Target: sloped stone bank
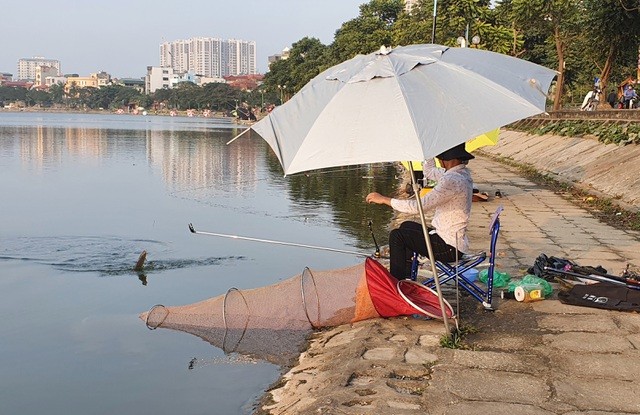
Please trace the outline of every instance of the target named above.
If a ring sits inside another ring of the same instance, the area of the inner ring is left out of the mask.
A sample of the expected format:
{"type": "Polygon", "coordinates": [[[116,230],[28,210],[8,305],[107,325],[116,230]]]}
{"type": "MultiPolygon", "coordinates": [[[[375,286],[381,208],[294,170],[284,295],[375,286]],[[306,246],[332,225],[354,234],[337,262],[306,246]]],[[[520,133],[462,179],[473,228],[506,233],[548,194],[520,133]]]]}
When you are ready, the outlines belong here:
{"type": "Polygon", "coordinates": [[[502,130],[498,144],[492,147],[485,147],[481,150],[488,155],[507,158],[519,163],[530,165],[538,171],[553,175],[556,179],[578,185],[588,191],[607,196],[620,202],[625,208],[637,211],[640,207],[640,146],[635,145],[619,146],[615,144],[604,144],[594,139],[587,138],[546,135],[539,136],[521,132],[502,130]]]}

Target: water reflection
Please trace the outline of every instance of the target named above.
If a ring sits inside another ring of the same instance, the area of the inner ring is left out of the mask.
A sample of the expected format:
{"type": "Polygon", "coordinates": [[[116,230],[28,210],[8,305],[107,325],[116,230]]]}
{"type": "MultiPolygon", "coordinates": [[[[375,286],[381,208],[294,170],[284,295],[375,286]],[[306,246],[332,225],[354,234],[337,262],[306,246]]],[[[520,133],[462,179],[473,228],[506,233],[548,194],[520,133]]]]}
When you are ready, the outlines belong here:
{"type": "Polygon", "coordinates": [[[250,140],[244,140],[232,145],[226,145],[226,141],[232,137],[234,132],[225,131],[199,132],[182,132],[178,134],[168,131],[163,132],[153,131],[146,131],[146,146],[147,154],[150,165],[161,167],[163,178],[168,187],[172,191],[187,190],[196,194],[206,194],[201,190],[212,189],[220,189],[235,194],[256,189],[258,178],[258,162],[264,155],[265,147],[263,143],[250,140]]]}
{"type": "MultiPolygon", "coordinates": [[[[33,126],[16,125],[0,127],[0,136],[17,137],[16,146],[23,164],[38,171],[60,167],[68,159],[102,162],[122,153],[128,154],[132,163],[145,162],[152,168],[160,170],[165,186],[177,196],[212,202],[220,194],[235,197],[257,190],[264,178],[258,168],[266,162],[269,179],[276,186],[284,186],[291,199],[295,200],[294,213],[307,218],[311,207],[325,207],[332,211],[333,219],[348,237],[355,237],[360,248],[370,248],[373,242],[368,224],[371,220],[374,225],[373,232],[382,244],[386,243],[387,227],[392,214],[389,210],[363,203],[366,193],[377,191],[384,194],[393,194],[397,184],[397,168],[390,164],[352,166],[297,174],[284,178],[282,168],[268,146],[256,135],[240,139],[229,145],[225,143],[241,130],[213,124],[205,131],[198,127],[195,131],[170,129],[166,130],[153,128],[125,130],[90,126],[70,126],[65,128],[45,125],[33,126]]],[[[5,141],[1,151],[12,152],[12,146],[5,141]]]]}
{"type": "MultiPolygon", "coordinates": [[[[326,170],[313,171],[290,176],[287,182],[291,198],[304,205],[312,205],[325,204],[331,207],[334,216],[333,221],[339,225],[341,230],[351,237],[357,238],[359,248],[369,249],[374,243],[372,231],[376,240],[383,244],[387,244],[388,236],[387,227],[393,214],[391,210],[364,203],[365,196],[369,193],[375,191],[385,194],[393,194],[397,191],[398,175],[398,168],[392,164],[374,164],[376,165],[348,166],[326,170]],[[373,229],[368,228],[371,220],[373,229]]],[[[269,167],[273,174],[281,169],[274,155],[270,158],[269,167]]]]}

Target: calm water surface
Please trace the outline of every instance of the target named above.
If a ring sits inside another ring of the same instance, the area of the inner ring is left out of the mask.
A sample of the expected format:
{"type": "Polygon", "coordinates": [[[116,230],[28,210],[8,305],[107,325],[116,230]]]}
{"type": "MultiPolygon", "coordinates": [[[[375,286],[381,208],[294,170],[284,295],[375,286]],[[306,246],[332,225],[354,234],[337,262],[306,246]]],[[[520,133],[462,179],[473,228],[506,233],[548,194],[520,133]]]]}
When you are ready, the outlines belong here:
{"type": "Polygon", "coordinates": [[[194,336],[169,330],[149,331],[137,315],[156,304],[181,305],[224,294],[230,287],[251,288],[272,284],[301,272],[303,268],[328,269],[355,264],[363,259],[351,255],[190,234],[187,226],[191,221],[198,230],[368,252],[374,251],[368,220],[372,220],[377,241],[385,244],[390,212],[361,202],[369,191],[391,192],[396,182],[394,166],[366,166],[282,177],[282,170],[267,145],[255,136],[224,144],[242,130],[223,120],[183,118],[76,114],[0,113],[0,414],[235,414],[252,413],[256,400],[279,376],[281,368],[263,361],[228,354],[194,336]],[[132,271],[141,250],[149,252],[144,274],[132,271]]]}

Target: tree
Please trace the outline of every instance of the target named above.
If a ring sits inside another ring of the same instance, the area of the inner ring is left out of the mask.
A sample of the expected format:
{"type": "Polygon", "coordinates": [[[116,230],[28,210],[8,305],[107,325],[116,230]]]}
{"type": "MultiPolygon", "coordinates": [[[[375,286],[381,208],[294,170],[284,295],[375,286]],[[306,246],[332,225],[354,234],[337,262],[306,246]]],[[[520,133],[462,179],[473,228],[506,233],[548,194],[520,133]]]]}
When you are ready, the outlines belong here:
{"type": "Polygon", "coordinates": [[[587,29],[585,35],[587,39],[586,45],[595,65],[599,68],[601,81],[604,89],[608,84],[616,63],[620,68],[621,75],[617,80],[618,82],[628,75],[636,63],[638,56],[638,46],[640,42],[640,4],[635,0],[585,0],[586,17],[584,27],[587,29]]]}
{"type": "Polygon", "coordinates": [[[21,101],[26,102],[27,93],[27,89],[22,87],[14,87],[0,86],[0,102],[9,103],[21,101]]]}
{"type": "Polygon", "coordinates": [[[49,107],[51,104],[51,98],[50,94],[45,91],[33,89],[26,91],[25,102],[27,106],[32,106],[37,105],[41,107],[49,107]]]}
{"type": "Polygon", "coordinates": [[[510,4],[512,8],[512,18],[515,24],[521,29],[532,30],[545,36],[551,41],[555,48],[558,75],[554,94],[553,111],[561,108],[565,78],[566,58],[571,42],[577,38],[580,32],[580,16],[584,11],[581,0],[512,0],[510,4]]]}
{"type": "Polygon", "coordinates": [[[381,46],[394,46],[394,24],[404,12],[404,0],[373,0],[360,6],[360,15],[354,19],[346,22],[335,33],[334,42],[330,45],[331,55],[330,66],[352,58],[358,54],[367,54],[379,50],[381,46]]]}
{"type": "Polygon", "coordinates": [[[57,104],[62,104],[64,101],[65,94],[64,89],[64,84],[58,83],[54,84],[49,87],[49,94],[51,98],[52,103],[57,104]]]}
{"type": "Polygon", "coordinates": [[[200,108],[206,108],[215,111],[227,112],[235,108],[235,103],[242,100],[241,91],[233,88],[228,84],[224,83],[210,83],[200,87],[199,102],[200,108]]]}
{"type": "MultiPolygon", "coordinates": [[[[436,43],[452,46],[458,46],[457,39],[462,36],[466,38],[467,43],[476,34],[479,38],[481,43],[471,46],[503,53],[511,53],[513,41],[513,32],[511,28],[505,25],[498,19],[495,11],[490,8],[490,0],[440,0],[437,4],[439,17],[436,23],[436,43]]],[[[423,1],[414,6],[409,14],[402,13],[394,25],[394,45],[407,45],[417,43],[432,43],[431,37],[433,25],[433,1],[423,1]]],[[[517,42],[521,43],[521,39],[517,38],[517,42]]]]}
{"type": "Polygon", "coordinates": [[[266,89],[273,94],[276,93],[284,99],[285,95],[289,95],[298,91],[310,80],[329,66],[328,47],[321,43],[318,39],[305,37],[292,45],[292,47],[289,52],[289,57],[275,62],[271,65],[270,70],[265,76],[263,84],[266,89]]]}

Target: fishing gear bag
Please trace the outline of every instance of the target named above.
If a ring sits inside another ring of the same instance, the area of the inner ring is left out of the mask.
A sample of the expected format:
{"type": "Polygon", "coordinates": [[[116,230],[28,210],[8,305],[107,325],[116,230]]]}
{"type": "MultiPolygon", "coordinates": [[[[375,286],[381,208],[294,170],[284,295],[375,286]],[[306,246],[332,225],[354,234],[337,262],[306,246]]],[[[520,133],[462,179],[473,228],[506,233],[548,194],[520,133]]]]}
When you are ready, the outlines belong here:
{"type": "Polygon", "coordinates": [[[543,253],[541,253],[534,262],[533,266],[529,268],[527,272],[551,282],[557,274],[548,271],[544,267],[562,271],[568,271],[574,273],[586,275],[594,274],[603,276],[607,276],[607,270],[599,265],[595,267],[589,266],[581,266],[567,259],[555,257],[553,256],[549,257],[543,253]]]}
{"type": "Polygon", "coordinates": [[[633,311],[640,312],[640,290],[632,289],[620,285],[605,283],[592,283],[594,284],[577,285],[566,291],[562,291],[558,293],[558,299],[564,304],[597,308],[610,310],[625,311],[633,311]]]}

